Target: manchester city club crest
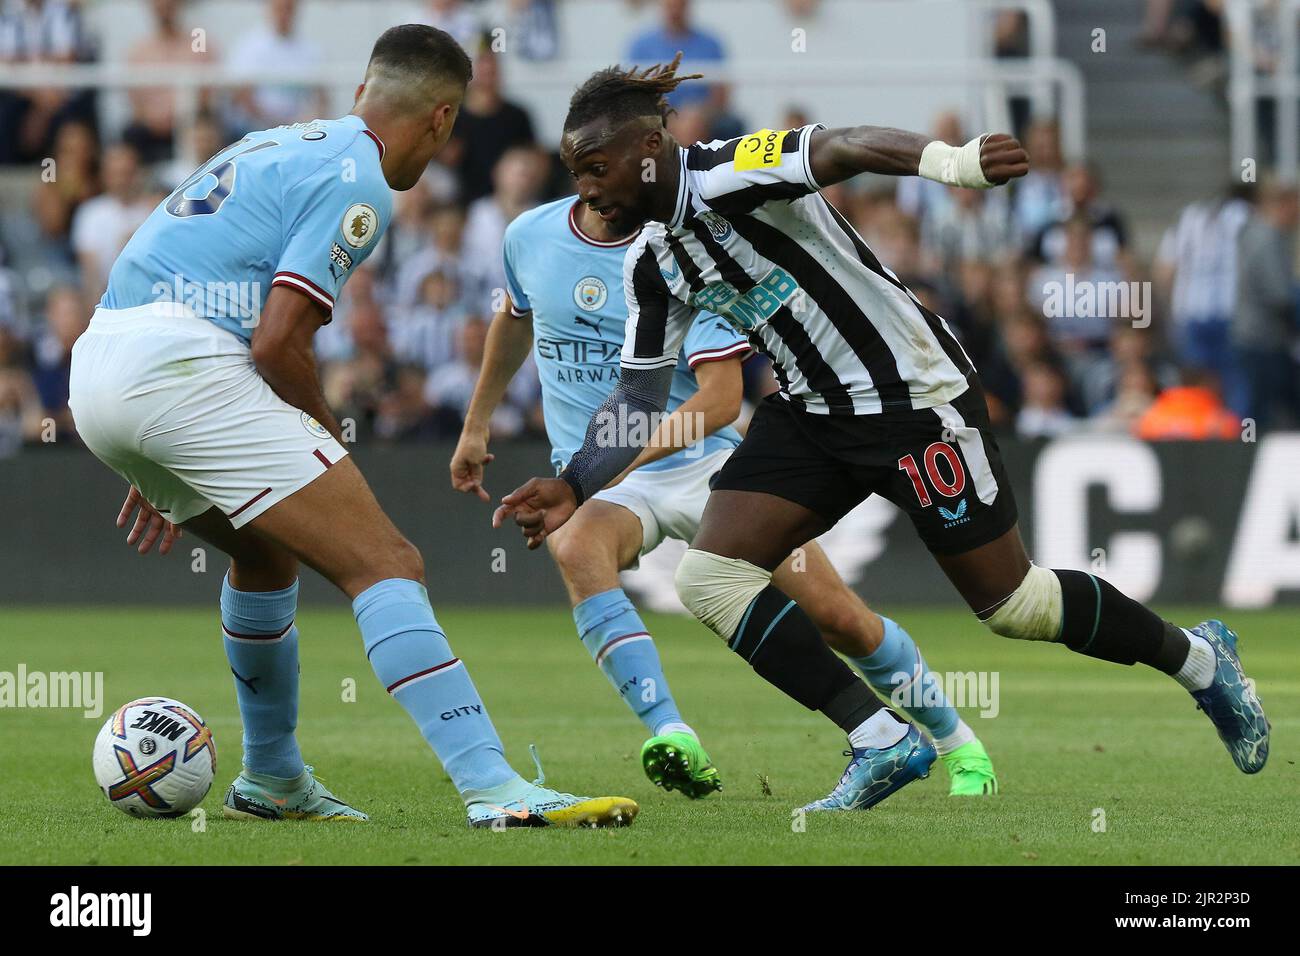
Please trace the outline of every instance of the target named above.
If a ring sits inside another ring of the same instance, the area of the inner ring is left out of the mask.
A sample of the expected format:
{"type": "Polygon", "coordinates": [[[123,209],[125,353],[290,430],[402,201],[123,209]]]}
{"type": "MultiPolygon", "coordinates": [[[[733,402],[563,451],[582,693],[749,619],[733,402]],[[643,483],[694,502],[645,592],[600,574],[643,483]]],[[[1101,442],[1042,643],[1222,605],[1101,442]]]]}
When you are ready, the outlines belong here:
{"type": "Polygon", "coordinates": [[[719,242],[725,242],[732,234],[732,227],[728,220],[711,211],[706,211],[699,214],[699,218],[707,227],[715,240],[719,242]]]}
{"type": "Polygon", "coordinates": [[[301,422],[306,430],[315,437],[323,439],[331,436],[328,430],[317,420],[305,411],[301,413],[301,422]]]}
{"type": "Polygon", "coordinates": [[[608,292],[606,284],[600,277],[588,276],[583,278],[575,285],[573,296],[575,304],[584,311],[593,312],[598,310],[607,302],[608,292]]]}

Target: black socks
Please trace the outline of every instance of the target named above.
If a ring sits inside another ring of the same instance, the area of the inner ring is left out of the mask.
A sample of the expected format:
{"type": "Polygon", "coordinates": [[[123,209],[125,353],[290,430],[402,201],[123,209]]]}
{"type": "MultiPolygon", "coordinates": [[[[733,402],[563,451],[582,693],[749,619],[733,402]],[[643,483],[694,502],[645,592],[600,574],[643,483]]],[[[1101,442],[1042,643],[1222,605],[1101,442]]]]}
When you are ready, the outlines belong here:
{"type": "Polygon", "coordinates": [[[754,599],[728,645],[748,662],[759,675],[808,709],[821,711],[848,734],[884,705],[865,683],[826,646],[816,626],[795,602],[774,586],[769,585],[754,599]]]}
{"type": "Polygon", "coordinates": [[[1063,603],[1063,621],[1059,642],[1083,655],[1127,665],[1141,662],[1170,675],[1180,670],[1187,658],[1191,643],[1181,629],[1165,621],[1144,606],[1124,595],[1105,581],[1087,572],[1068,570],[1053,570],[1061,583],[1063,603]]]}

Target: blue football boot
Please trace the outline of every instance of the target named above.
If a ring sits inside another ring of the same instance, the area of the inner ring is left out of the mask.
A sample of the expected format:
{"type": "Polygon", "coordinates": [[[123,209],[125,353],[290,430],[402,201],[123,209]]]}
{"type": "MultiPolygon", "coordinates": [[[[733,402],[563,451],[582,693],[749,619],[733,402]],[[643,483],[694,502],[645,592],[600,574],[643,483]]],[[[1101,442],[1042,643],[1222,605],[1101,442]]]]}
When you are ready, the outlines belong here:
{"type": "Polygon", "coordinates": [[[850,749],[844,753],[851,758],[837,786],[829,795],[804,807],[804,811],[850,810],[868,809],[910,782],[928,776],[930,767],[936,758],[936,751],[916,727],[909,725],[906,735],[894,745],[883,749],[850,749]]]}
{"type": "Polygon", "coordinates": [[[1236,649],[1239,637],[1219,620],[1209,620],[1192,628],[1192,632],[1205,639],[1214,650],[1217,662],[1214,678],[1209,688],[1191,693],[1199,708],[1209,717],[1238,769],[1247,774],[1257,773],[1264,767],[1268,755],[1270,726],[1251,680],[1244,673],[1236,649]]]}

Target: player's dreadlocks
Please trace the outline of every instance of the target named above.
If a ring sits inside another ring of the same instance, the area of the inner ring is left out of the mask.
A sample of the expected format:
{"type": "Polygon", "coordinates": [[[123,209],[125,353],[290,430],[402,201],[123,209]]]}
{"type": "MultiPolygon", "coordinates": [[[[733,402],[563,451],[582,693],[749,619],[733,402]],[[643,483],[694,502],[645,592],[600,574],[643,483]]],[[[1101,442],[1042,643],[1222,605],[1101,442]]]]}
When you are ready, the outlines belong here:
{"type": "Polygon", "coordinates": [[[657,116],[665,123],[672,110],[665,97],[686,80],[702,78],[702,74],[676,75],[683,54],[679,52],[668,65],[659,64],[642,70],[613,66],[595,73],[577,89],[572,97],[564,126],[565,131],[580,127],[598,117],[606,117],[619,125],[628,120],[644,116],[657,116]]]}

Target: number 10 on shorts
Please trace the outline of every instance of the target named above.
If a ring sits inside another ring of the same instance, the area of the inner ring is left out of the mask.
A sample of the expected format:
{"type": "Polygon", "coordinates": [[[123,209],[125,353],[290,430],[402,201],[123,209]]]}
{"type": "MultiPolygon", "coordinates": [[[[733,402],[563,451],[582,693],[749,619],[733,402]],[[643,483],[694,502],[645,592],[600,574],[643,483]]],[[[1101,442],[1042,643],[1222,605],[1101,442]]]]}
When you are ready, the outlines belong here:
{"type": "MultiPolygon", "coordinates": [[[[946,442],[934,442],[928,446],[923,456],[925,473],[934,489],[942,496],[950,498],[959,496],[964,489],[966,481],[965,472],[958,453],[946,442]],[[952,475],[951,480],[945,477],[939,465],[941,458],[952,475]]],[[[898,460],[898,469],[906,472],[911,481],[919,502],[923,508],[933,503],[914,455],[910,454],[898,460]]]]}

